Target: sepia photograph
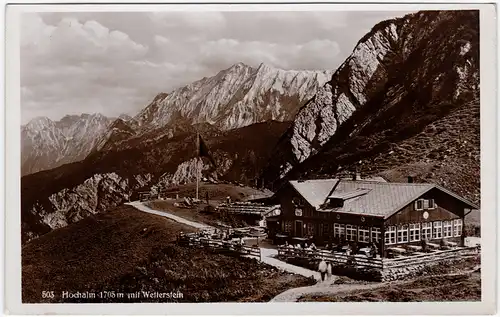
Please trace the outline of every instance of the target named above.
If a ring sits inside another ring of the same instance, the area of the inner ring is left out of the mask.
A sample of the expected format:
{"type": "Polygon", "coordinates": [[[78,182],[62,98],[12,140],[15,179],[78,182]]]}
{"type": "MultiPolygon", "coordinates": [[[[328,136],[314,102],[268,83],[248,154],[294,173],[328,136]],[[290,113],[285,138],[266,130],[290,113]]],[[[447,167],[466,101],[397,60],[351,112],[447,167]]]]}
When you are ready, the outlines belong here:
{"type": "Polygon", "coordinates": [[[7,224],[19,243],[20,304],[243,303],[399,303],[482,303],[485,283],[491,283],[496,275],[483,276],[485,231],[489,229],[490,245],[496,238],[494,195],[484,198],[482,121],[494,117],[495,99],[488,99],[490,115],[484,113],[483,88],[482,83],[482,17],[480,8],[437,9],[399,6],[391,9],[336,6],[334,10],[280,6],[272,10],[200,6],[183,10],[168,5],[159,10],[143,5],[122,10],[53,9],[49,6],[16,11],[17,21],[18,93],[17,145],[15,170],[19,209],[11,211],[18,222],[7,224]]]}

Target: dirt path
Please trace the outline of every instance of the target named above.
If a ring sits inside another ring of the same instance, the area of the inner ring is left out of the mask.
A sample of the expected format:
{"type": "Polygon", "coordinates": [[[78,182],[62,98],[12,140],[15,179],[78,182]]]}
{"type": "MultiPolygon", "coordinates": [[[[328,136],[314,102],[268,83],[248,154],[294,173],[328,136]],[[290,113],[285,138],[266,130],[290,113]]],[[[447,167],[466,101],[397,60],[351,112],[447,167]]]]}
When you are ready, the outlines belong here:
{"type": "Polygon", "coordinates": [[[299,266],[295,266],[275,258],[278,254],[278,251],[275,249],[261,248],[261,253],[262,257],[261,261],[265,263],[273,266],[288,272],[301,275],[307,277],[313,276],[318,282],[320,279],[320,273],[315,271],[310,270],[299,266]]]}
{"type": "Polygon", "coordinates": [[[141,202],[139,201],[133,201],[135,202],[125,203],[128,205],[132,206],[137,209],[143,212],[149,213],[165,217],[180,223],[199,229],[214,229],[214,227],[208,225],[203,223],[191,221],[186,219],[167,212],[163,211],[156,210],[146,206],[141,202]]]}
{"type": "MultiPolygon", "coordinates": [[[[418,279],[417,277],[413,279],[369,284],[334,284],[331,282],[326,283],[324,282],[316,284],[316,285],[290,289],[274,297],[270,302],[297,302],[299,298],[308,295],[330,295],[338,293],[347,292],[358,290],[366,290],[378,288],[388,285],[397,285],[409,283],[418,279]]],[[[434,275],[424,276],[427,278],[449,276],[454,276],[470,274],[476,271],[481,266],[476,266],[471,270],[439,275],[434,275]]]]}

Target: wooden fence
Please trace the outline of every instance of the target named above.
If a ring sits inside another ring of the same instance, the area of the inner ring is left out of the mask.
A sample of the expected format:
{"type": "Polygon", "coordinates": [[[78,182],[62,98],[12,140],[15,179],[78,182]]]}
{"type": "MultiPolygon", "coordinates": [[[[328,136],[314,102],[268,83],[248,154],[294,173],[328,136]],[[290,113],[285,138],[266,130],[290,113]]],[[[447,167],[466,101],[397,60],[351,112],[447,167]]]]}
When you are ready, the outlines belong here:
{"type": "Polygon", "coordinates": [[[278,246],[278,255],[287,258],[307,258],[313,260],[318,260],[322,258],[335,264],[349,264],[355,267],[382,269],[383,267],[383,262],[381,258],[370,258],[366,256],[362,255],[349,255],[349,256],[344,253],[338,252],[333,252],[325,250],[320,250],[298,249],[282,246],[278,246]]]}
{"type": "Polygon", "coordinates": [[[285,258],[306,258],[312,260],[318,260],[322,258],[335,264],[348,264],[360,268],[389,269],[440,261],[478,254],[480,249],[479,247],[460,247],[447,250],[435,251],[427,253],[408,255],[393,259],[372,258],[358,254],[349,256],[344,253],[321,250],[297,249],[283,246],[278,246],[278,255],[285,258]]]}
{"type": "Polygon", "coordinates": [[[261,260],[261,251],[259,247],[253,246],[241,245],[237,243],[231,241],[214,239],[203,237],[199,237],[192,235],[184,234],[178,237],[178,244],[202,248],[207,248],[216,252],[223,253],[230,253],[248,256],[254,256],[261,260]]]}
{"type": "Polygon", "coordinates": [[[445,250],[438,250],[426,253],[422,253],[405,256],[393,259],[383,259],[383,268],[394,268],[405,267],[405,266],[422,264],[446,260],[464,256],[474,255],[479,253],[480,247],[458,247],[453,249],[445,250]]]}

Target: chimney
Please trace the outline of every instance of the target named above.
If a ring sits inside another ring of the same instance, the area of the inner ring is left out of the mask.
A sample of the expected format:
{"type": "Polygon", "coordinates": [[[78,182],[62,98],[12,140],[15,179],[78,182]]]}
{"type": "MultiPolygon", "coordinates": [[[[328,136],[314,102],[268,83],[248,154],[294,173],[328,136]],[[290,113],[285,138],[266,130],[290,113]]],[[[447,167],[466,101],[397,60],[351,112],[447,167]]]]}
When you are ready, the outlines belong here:
{"type": "Polygon", "coordinates": [[[408,176],[408,183],[413,183],[413,177],[412,176],[408,176]]]}

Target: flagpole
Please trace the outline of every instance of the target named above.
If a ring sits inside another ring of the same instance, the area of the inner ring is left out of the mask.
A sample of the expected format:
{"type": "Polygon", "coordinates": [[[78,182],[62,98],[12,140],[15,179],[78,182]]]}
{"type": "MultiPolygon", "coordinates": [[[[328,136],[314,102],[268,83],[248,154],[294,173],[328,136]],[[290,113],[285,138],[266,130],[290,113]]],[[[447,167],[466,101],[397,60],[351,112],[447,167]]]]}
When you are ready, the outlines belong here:
{"type": "Polygon", "coordinates": [[[200,199],[199,198],[199,167],[200,149],[200,135],[198,131],[197,132],[197,152],[198,154],[196,160],[196,200],[200,199]]]}

